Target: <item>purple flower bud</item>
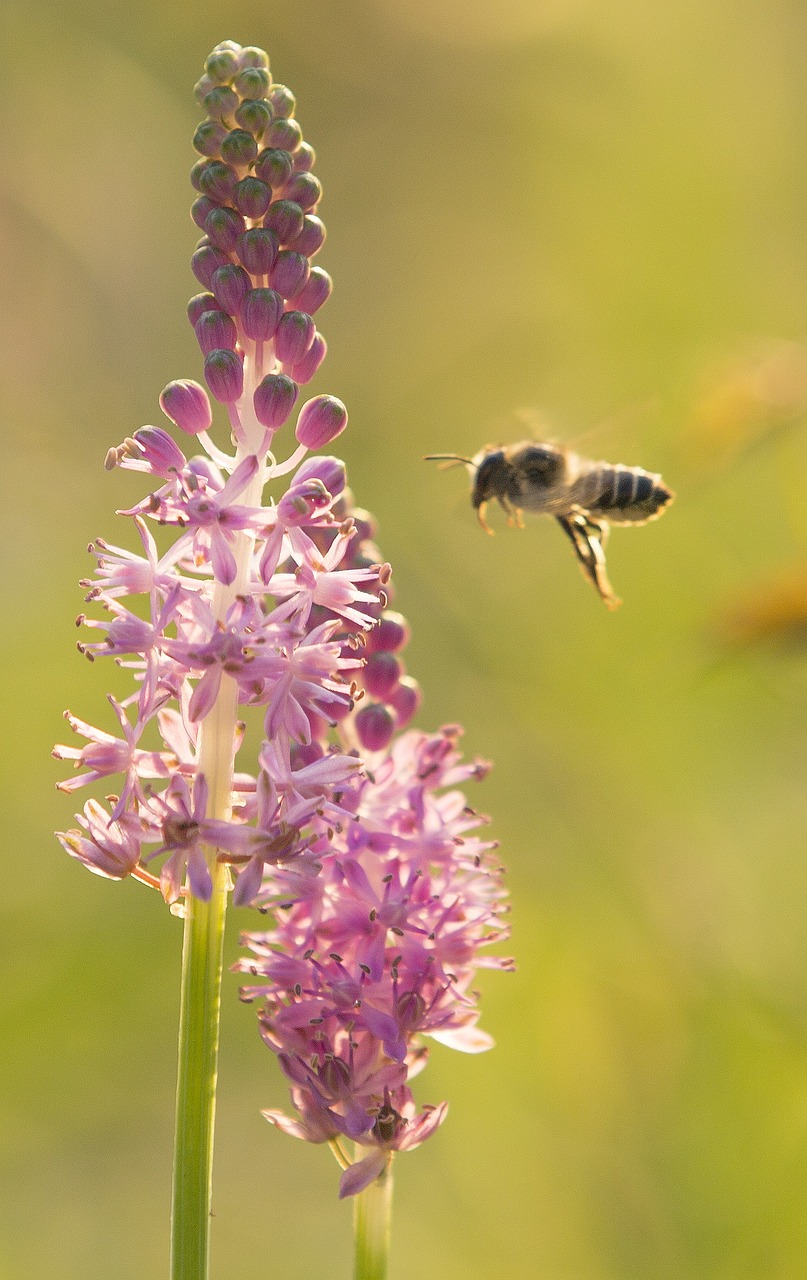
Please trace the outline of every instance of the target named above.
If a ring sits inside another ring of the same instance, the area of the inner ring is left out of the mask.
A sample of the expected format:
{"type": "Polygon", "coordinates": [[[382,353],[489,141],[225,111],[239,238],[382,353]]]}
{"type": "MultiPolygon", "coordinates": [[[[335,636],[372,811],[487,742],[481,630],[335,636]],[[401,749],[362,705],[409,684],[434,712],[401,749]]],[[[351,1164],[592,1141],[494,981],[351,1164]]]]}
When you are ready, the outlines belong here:
{"type": "Polygon", "coordinates": [[[214,271],[210,282],[210,286],[217,300],[228,314],[235,315],[239,312],[241,302],[251,287],[251,281],[249,276],[243,268],[231,263],[226,263],[214,271]]]}
{"type": "Polygon", "coordinates": [[[318,180],[313,174],[307,172],[295,173],[283,189],[283,198],[295,202],[304,210],[312,209],[322,197],[322,187],[318,180]]]}
{"type": "Polygon", "coordinates": [[[244,232],[236,247],[238,255],[246,271],[252,276],[267,275],[272,269],[278,254],[278,240],[273,231],[265,228],[250,228],[244,232]]]}
{"type": "Polygon", "coordinates": [[[291,177],[293,166],[292,158],[286,150],[267,148],[260,153],[255,165],[255,174],[272,188],[278,189],[285,185],[291,177]]]}
{"type": "Polygon", "coordinates": [[[194,296],[190,300],[187,306],[187,312],[191,325],[195,326],[202,314],[207,311],[221,309],[213,294],[209,292],[205,292],[194,296]]]}
{"type": "Polygon", "coordinates": [[[390,652],[381,651],[370,655],[367,660],[361,672],[362,681],[368,693],[372,696],[388,703],[399,682],[404,670],[400,661],[390,652]]]}
{"type": "Polygon", "coordinates": [[[277,119],[284,119],[293,116],[296,108],[296,98],[292,91],[282,84],[273,84],[267,96],[273,115],[277,119]]]}
{"type": "Polygon", "coordinates": [[[369,751],[374,752],[381,751],[389,745],[395,730],[395,723],[391,714],[382,703],[372,703],[363,706],[357,711],[354,722],[357,735],[363,747],[369,751]]]}
{"type": "Polygon", "coordinates": [[[394,652],[403,648],[408,641],[410,632],[407,621],[400,613],[390,610],[383,613],[377,625],[367,634],[366,645],[367,650],[370,654],[381,652],[394,652]]]}
{"type": "Polygon", "coordinates": [[[233,198],[235,206],[244,217],[252,219],[262,218],[268,207],[271,200],[271,190],[264,181],[252,176],[247,176],[236,186],[233,198]]]}
{"type": "Polygon", "coordinates": [[[295,172],[310,172],[315,164],[316,158],[316,154],[313,147],[305,141],[302,141],[293,156],[293,167],[295,172]]]}
{"type": "Polygon", "coordinates": [[[140,447],[146,460],[156,474],[165,478],[171,474],[182,470],[186,463],[186,458],[171,436],[161,428],[146,426],[135,432],[134,439],[140,447]]]}
{"type": "Polygon", "coordinates": [[[218,349],[235,349],[237,338],[237,330],[233,319],[226,313],[217,309],[203,312],[194,326],[196,336],[203,354],[205,356],[218,349]]]}
{"type": "Polygon", "coordinates": [[[272,272],[271,284],[285,299],[295,297],[307,281],[309,273],[309,264],[306,257],[289,249],[280,250],[272,272]]]}
{"type": "Polygon", "coordinates": [[[286,200],[272,201],[263,219],[263,226],[274,231],[281,244],[286,244],[300,234],[303,228],[303,221],[304,217],[302,209],[294,203],[286,200]]]}
{"type": "Polygon", "coordinates": [[[212,158],[218,158],[221,154],[222,144],[227,135],[227,129],[216,120],[205,120],[199,124],[195,132],[192,144],[195,150],[205,157],[212,158]]]}
{"type": "Polygon", "coordinates": [[[160,395],[159,400],[162,410],[172,422],[189,435],[195,435],[210,428],[212,421],[211,405],[203,387],[193,380],[177,380],[168,384],[160,395]]]}
{"type": "Polygon", "coordinates": [[[228,261],[226,255],[209,244],[205,244],[195,250],[191,259],[192,270],[198,281],[206,288],[211,288],[213,277],[217,270],[225,265],[228,261]]]}
{"type": "Polygon", "coordinates": [[[207,196],[200,196],[191,207],[191,215],[192,219],[199,228],[204,231],[205,229],[204,223],[207,216],[210,211],[217,207],[207,196]]]}
{"type": "Polygon", "coordinates": [[[218,46],[208,57],[205,64],[205,71],[212,81],[216,83],[225,83],[231,80],[238,70],[239,62],[237,54],[229,48],[224,46],[218,46]]]}
{"type": "Polygon", "coordinates": [[[406,727],[419,709],[422,699],[420,687],[415,679],[408,676],[403,676],[389,701],[395,715],[396,727],[400,729],[406,727]]]}
{"type": "Polygon", "coordinates": [[[199,190],[217,204],[225,205],[231,203],[238,181],[238,177],[234,170],[227,165],[217,160],[207,161],[204,169],[199,173],[199,190]]]}
{"type": "Polygon", "coordinates": [[[199,106],[204,106],[204,101],[206,97],[215,86],[213,80],[208,75],[203,75],[194,87],[194,95],[199,106]]]}
{"type": "Polygon", "coordinates": [[[242,301],[240,312],[241,323],[247,337],[256,341],[269,341],[274,335],[283,312],[283,301],[275,291],[267,288],[257,288],[249,291],[242,301]]]}
{"type": "Polygon", "coordinates": [[[201,182],[202,175],[207,169],[210,162],[205,159],[201,159],[194,164],[189,175],[191,184],[194,189],[198,191],[202,191],[201,182]]]}
{"type": "Polygon", "coordinates": [[[311,271],[307,280],[299,292],[293,295],[295,308],[312,315],[326,302],[332,292],[333,284],[331,277],[321,267],[315,267],[311,271]]]}
{"type": "Polygon", "coordinates": [[[213,351],[206,356],[204,363],[205,378],[212,394],[220,403],[231,404],[239,399],[243,390],[243,367],[241,359],[235,351],[227,349],[213,351]]]}
{"type": "Polygon", "coordinates": [[[287,246],[311,259],[317,253],[324,243],[326,236],[326,229],[321,220],[315,214],[306,214],[301,232],[287,246]]]}
{"type": "Polygon", "coordinates": [[[306,384],[312,380],[323,361],[327,352],[327,345],[325,340],[319,332],[315,332],[314,338],[309,350],[302,360],[293,366],[291,372],[296,382],[302,385],[306,384]]]}
{"type": "Polygon", "coordinates": [[[256,66],[249,66],[240,71],[236,76],[233,82],[233,87],[240,96],[245,99],[260,99],[266,97],[271,87],[271,77],[269,73],[264,67],[256,66]]]}
{"type": "Polygon", "coordinates": [[[228,254],[232,252],[240,235],[244,233],[245,227],[244,219],[234,209],[213,205],[205,220],[204,229],[212,244],[221,251],[228,254]]]}
{"type": "Polygon", "coordinates": [[[307,401],[300,410],[295,431],[296,439],[308,449],[314,451],[324,448],[344,430],[348,421],[347,409],[340,399],[328,395],[321,395],[307,401]]]}
{"type": "Polygon", "coordinates": [[[281,318],[275,336],[275,350],[278,360],[283,364],[293,365],[301,361],[313,342],[315,331],[314,323],[310,316],[301,311],[288,311],[281,318]]]}
{"type": "Polygon", "coordinates": [[[268,103],[260,99],[246,99],[235,111],[235,121],[242,129],[246,130],[257,139],[261,139],[272,120],[272,112],[268,103]]]}
{"type": "Polygon", "coordinates": [[[241,49],[239,57],[239,68],[252,67],[259,67],[264,68],[268,73],[270,64],[268,54],[261,48],[254,46],[246,46],[241,49]]]}
{"type": "Polygon", "coordinates": [[[236,168],[248,167],[257,158],[258,148],[255,139],[251,133],[243,129],[237,129],[227,133],[221,144],[221,156],[224,161],[236,168]]]}
{"type": "Polygon", "coordinates": [[[292,379],[282,374],[272,374],[266,376],[255,390],[253,400],[255,412],[259,422],[265,427],[274,430],[283,425],[291,413],[299,393],[299,388],[292,379]]]}
{"type": "Polygon", "coordinates": [[[215,85],[205,97],[202,104],[210,117],[214,120],[223,121],[233,115],[239,104],[239,98],[228,85],[215,85]]]}
{"type": "Polygon", "coordinates": [[[268,147],[283,149],[290,152],[295,150],[302,140],[302,131],[296,120],[290,119],[276,119],[270,126],[265,135],[265,141],[268,147]]]}
{"type": "Polygon", "coordinates": [[[294,481],[296,485],[312,479],[319,479],[333,498],[337,498],[344,490],[346,483],[346,471],[344,463],[337,457],[326,455],[320,455],[305,460],[295,474],[294,481]]]}

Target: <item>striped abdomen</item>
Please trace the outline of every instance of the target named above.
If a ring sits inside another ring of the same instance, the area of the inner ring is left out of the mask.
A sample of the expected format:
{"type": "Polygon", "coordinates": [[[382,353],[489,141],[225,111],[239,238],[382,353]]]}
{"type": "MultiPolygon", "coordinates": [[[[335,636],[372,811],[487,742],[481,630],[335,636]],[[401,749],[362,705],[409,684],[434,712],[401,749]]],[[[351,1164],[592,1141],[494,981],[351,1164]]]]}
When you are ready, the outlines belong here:
{"type": "Polygon", "coordinates": [[[630,467],[619,464],[595,463],[587,473],[580,477],[574,486],[575,501],[593,516],[600,516],[612,524],[642,523],[659,515],[675,495],[664,485],[660,476],[636,467],[630,467]]]}

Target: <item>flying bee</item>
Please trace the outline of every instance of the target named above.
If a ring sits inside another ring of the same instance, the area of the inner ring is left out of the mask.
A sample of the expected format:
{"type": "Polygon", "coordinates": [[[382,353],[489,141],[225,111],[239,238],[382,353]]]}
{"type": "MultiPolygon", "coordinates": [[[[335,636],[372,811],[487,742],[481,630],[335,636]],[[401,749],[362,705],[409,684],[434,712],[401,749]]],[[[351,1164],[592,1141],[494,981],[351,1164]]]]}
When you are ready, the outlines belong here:
{"type": "Polygon", "coordinates": [[[508,515],[508,524],[523,528],[523,511],[554,516],[571,541],[585,577],[590,580],[610,610],[622,603],[611,588],[606,571],[605,548],[611,525],[639,525],[660,516],[675,494],[663,484],[660,476],[639,468],[585,459],[570,450],[552,444],[526,441],[507,446],[486,446],[471,459],[456,455],[429,455],[427,459],[449,464],[464,463],[472,475],[471,501],[483,528],[490,534],[494,534],[484,518],[489,501],[496,499],[508,515]]]}

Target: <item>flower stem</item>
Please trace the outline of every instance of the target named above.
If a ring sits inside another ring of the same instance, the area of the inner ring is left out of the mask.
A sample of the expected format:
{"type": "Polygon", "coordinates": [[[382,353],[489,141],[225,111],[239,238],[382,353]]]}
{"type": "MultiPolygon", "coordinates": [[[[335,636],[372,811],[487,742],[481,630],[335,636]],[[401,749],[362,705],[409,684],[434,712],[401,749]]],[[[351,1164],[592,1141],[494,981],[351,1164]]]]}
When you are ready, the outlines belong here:
{"type": "Polygon", "coordinates": [[[354,1280],[386,1280],[391,1230],[392,1190],[392,1169],[390,1161],[379,1176],[354,1198],[354,1243],[355,1249],[354,1280]]]}
{"type": "Polygon", "coordinates": [[[171,1254],[171,1280],[204,1280],[208,1277],[213,1145],[224,927],[227,898],[227,869],[221,864],[212,868],[214,879],[213,895],[207,904],[188,894],[183,951],[182,969],[171,1254]]]}

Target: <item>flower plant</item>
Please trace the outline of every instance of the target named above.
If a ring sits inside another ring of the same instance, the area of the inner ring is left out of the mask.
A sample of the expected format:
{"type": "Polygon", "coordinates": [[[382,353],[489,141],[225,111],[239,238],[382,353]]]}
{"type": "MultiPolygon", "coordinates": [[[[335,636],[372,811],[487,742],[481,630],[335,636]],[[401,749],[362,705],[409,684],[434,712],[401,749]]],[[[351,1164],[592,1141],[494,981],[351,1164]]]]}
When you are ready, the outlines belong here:
{"type": "Polygon", "coordinates": [[[94,637],[78,644],[88,660],[110,657],[132,675],[129,695],[109,698],[114,718],[111,732],[65,713],[81,746],[58,745],[53,754],[75,766],[62,791],[115,782],[115,793],[88,799],[73,829],[58,834],[64,849],[92,871],[115,881],[130,878],[156,890],[184,922],[171,1264],[173,1280],[202,1280],[208,1272],[212,1156],[224,924],[228,897],[256,911],[237,969],[248,978],[241,997],[256,1004],[261,1035],[289,1082],[293,1114],[265,1111],[266,1118],[286,1134],[330,1146],[341,1167],[340,1196],[355,1197],[356,1277],[386,1275],[393,1154],[419,1145],[443,1123],[447,1104],[417,1107],[409,1084],[426,1063],[426,1037],[472,1053],[487,1048],[471,984],[479,967],[509,968],[511,961],[479,951],[506,936],[504,893],[493,844],[479,834],[484,821],[457,787],[486,773],[485,762],[461,760],[458,725],[427,733],[410,727],[421,696],[401,657],[410,629],[391,605],[390,568],[376,548],[373,517],[355,505],[342,460],[325,452],[348,424],[344,403],[323,393],[296,405],[327,352],[314,318],[332,290],[330,276],[312,262],[324,243],[313,149],[303,140],[291,91],[272,80],[264,51],[227,41],[213,49],[195,93],[207,116],[196,130],[192,217],[202,233],[191,264],[201,289],[187,309],[202,353],[207,390],[194,380],[172,381],[159,396],[167,426],[145,426],[107,452],[106,466],[143,472],[149,492],[123,515],[135,525],[137,551],[95,539],[93,575],[82,583],[94,614],[77,620],[94,637]],[[226,444],[214,442],[212,399],[226,418],[226,444]]]}

